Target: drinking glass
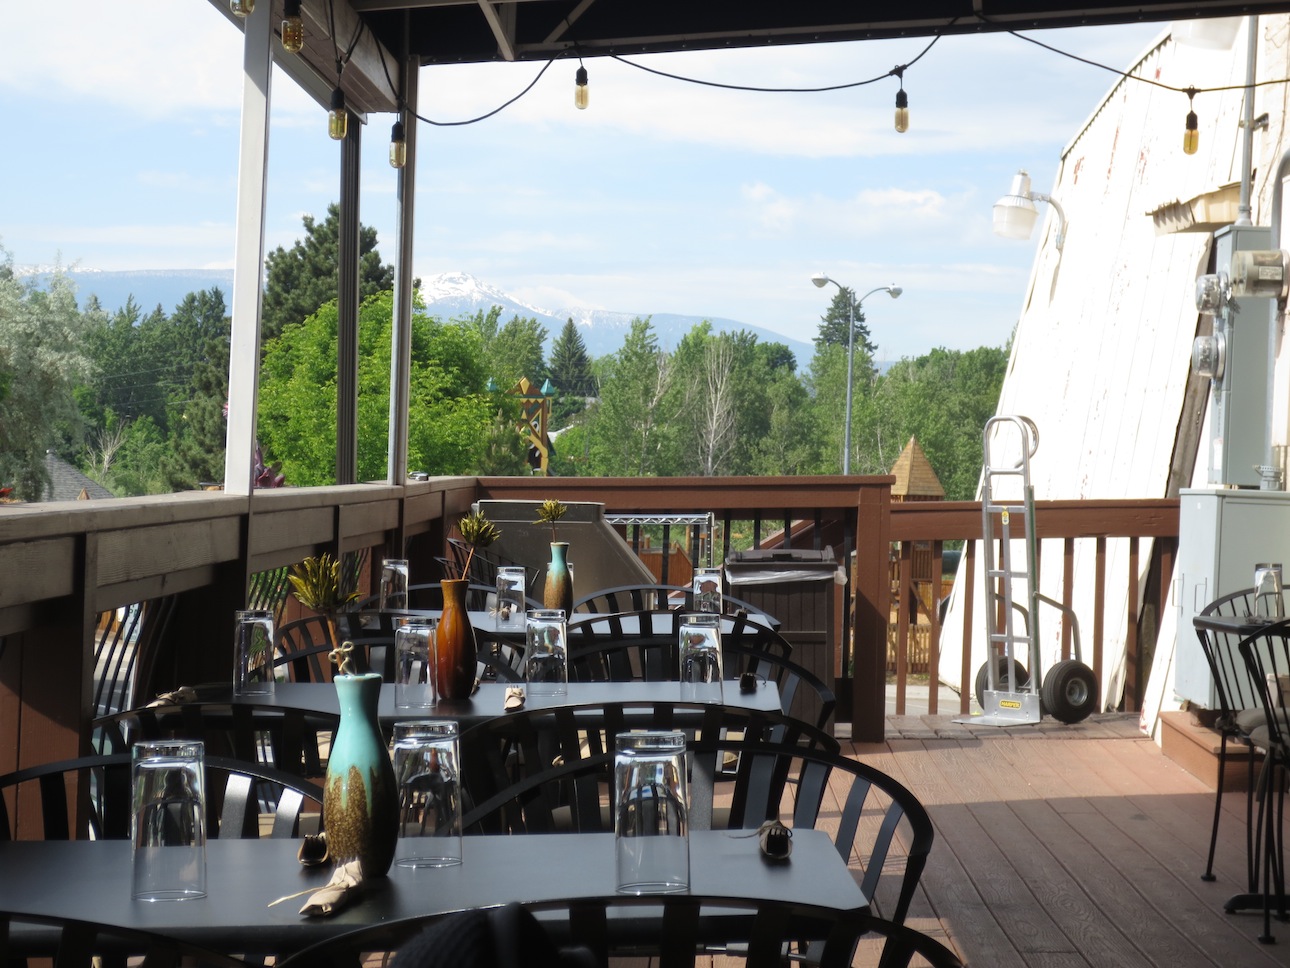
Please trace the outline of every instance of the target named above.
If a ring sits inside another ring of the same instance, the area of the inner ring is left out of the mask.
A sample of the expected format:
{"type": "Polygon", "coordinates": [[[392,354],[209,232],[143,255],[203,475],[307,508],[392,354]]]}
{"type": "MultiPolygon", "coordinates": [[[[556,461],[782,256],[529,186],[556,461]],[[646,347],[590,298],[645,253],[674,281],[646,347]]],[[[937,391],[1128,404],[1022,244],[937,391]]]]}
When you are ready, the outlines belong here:
{"type": "Polygon", "coordinates": [[[274,625],[272,612],[267,610],[237,610],[235,614],[235,626],[233,688],[233,696],[252,696],[267,697],[273,695],[275,680],[274,651],[274,625]]]}
{"type": "Polygon", "coordinates": [[[679,666],[680,694],[682,700],[721,703],[723,699],[723,669],[720,627],[720,615],[709,612],[682,615],[679,633],[679,666]]]}
{"type": "Polygon", "coordinates": [[[399,838],[396,846],[395,865],[407,867],[436,867],[456,865],[462,863],[462,809],[460,779],[460,755],[457,723],[452,721],[417,721],[396,724],[394,730],[393,765],[399,797],[399,838]]]}
{"type": "Polygon", "coordinates": [[[495,609],[496,629],[519,630],[523,625],[525,615],[526,587],[526,574],[523,566],[501,566],[497,568],[495,609]]]}
{"type": "Polygon", "coordinates": [[[685,760],[685,735],[678,731],[640,731],[616,735],[614,786],[617,892],[629,894],[685,893],[689,888],[688,800],[685,760]]]}
{"type": "Polygon", "coordinates": [[[395,630],[395,706],[401,709],[428,708],[434,705],[438,699],[434,652],[434,629],[426,624],[405,624],[395,630]]]}
{"type": "Polygon", "coordinates": [[[384,559],[382,566],[379,597],[379,607],[380,611],[406,609],[408,605],[408,561],[404,559],[384,559]]]}
{"type": "Polygon", "coordinates": [[[1284,609],[1282,575],[1282,565],[1278,563],[1259,563],[1255,565],[1254,580],[1254,612],[1257,617],[1276,619],[1284,618],[1284,609]]]}
{"type": "Polygon", "coordinates": [[[701,612],[714,612],[719,614],[723,611],[722,594],[722,569],[715,567],[700,567],[695,569],[692,581],[694,610],[701,612]]]}
{"type": "Polygon", "coordinates": [[[566,615],[563,609],[535,609],[527,611],[526,624],[526,645],[524,661],[524,678],[528,696],[567,696],[568,672],[566,615]]]}
{"type": "Polygon", "coordinates": [[[131,825],[133,868],[132,896],[147,901],[182,900],[206,897],[204,762],[204,745],[201,741],[178,740],[159,740],[135,743],[132,748],[132,783],[133,791],[131,825]]]}

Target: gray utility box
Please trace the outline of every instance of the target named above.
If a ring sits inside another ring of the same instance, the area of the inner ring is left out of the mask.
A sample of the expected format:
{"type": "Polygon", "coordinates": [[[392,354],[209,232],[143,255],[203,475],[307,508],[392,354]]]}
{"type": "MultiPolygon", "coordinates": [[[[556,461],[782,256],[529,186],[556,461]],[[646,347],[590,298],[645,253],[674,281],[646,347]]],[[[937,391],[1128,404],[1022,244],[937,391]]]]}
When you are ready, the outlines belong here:
{"type": "MultiPolygon", "coordinates": [[[[762,609],[780,621],[779,631],[793,647],[792,660],[814,674],[832,691],[836,691],[835,650],[836,585],[846,579],[829,546],[822,550],[794,549],[754,550],[733,553],[725,561],[725,572],[729,585],[729,594],[762,609]]],[[[821,711],[819,699],[812,690],[799,688],[790,711],[794,716],[815,724],[821,711]]],[[[827,727],[833,726],[831,717],[827,727]]]]}

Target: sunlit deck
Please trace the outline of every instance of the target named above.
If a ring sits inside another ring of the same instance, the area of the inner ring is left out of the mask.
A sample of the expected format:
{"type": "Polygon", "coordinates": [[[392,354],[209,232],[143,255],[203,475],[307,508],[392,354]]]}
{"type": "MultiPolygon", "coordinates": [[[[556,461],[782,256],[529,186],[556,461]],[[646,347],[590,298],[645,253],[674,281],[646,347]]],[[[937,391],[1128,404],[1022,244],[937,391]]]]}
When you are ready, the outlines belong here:
{"type": "Polygon", "coordinates": [[[1201,881],[1213,807],[1213,791],[1162,754],[1157,744],[1139,732],[1137,714],[1107,714],[1071,727],[1046,719],[1037,727],[973,728],[953,724],[950,717],[889,717],[885,743],[844,743],[844,751],[883,768],[911,788],[930,810],[937,836],[909,922],[945,941],[973,968],[1130,968],[1137,965],[1182,968],[1290,965],[1290,924],[1272,922],[1278,944],[1260,945],[1261,914],[1224,914],[1223,901],[1242,889],[1245,873],[1244,794],[1225,796],[1215,883],[1201,881]]]}

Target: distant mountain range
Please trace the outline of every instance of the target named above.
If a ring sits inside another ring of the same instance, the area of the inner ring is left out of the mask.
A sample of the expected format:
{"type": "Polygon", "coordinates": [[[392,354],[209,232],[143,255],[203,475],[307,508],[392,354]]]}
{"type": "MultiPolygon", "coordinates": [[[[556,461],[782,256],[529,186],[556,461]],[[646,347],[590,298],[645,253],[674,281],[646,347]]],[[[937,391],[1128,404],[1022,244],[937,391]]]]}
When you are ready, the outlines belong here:
{"type": "MultiPolygon", "coordinates": [[[[549,310],[531,306],[463,272],[450,272],[423,279],[422,292],[428,312],[445,320],[489,310],[494,305],[502,307],[502,323],[516,315],[535,319],[548,330],[548,347],[570,317],[578,327],[590,356],[604,356],[620,349],[634,319],[648,315],[661,346],[672,350],[693,327],[706,320],[718,332],[748,331],[765,343],[773,342],[787,345],[798,359],[799,369],[806,366],[814,352],[813,345],[731,319],[646,312],[623,312],[578,308],[549,310]]],[[[216,288],[223,290],[227,304],[231,301],[233,270],[160,270],[104,271],[77,268],[68,273],[76,285],[78,302],[83,308],[92,294],[107,312],[116,312],[131,296],[145,314],[160,306],[168,314],[190,293],[216,288]]],[[[49,270],[41,266],[16,269],[24,275],[48,278],[49,270]]]]}

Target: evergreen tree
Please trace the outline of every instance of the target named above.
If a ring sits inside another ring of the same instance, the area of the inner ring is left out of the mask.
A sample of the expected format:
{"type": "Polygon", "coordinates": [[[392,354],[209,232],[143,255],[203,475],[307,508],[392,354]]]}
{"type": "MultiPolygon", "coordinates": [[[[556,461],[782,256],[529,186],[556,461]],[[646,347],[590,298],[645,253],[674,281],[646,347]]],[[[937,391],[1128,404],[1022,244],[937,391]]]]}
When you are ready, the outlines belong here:
{"type": "Polygon", "coordinates": [[[45,464],[46,450],[55,449],[70,457],[70,444],[79,440],[81,421],[74,390],[91,375],[92,364],[82,351],[85,318],[77,309],[73,283],[61,267],[55,270],[43,291],[16,278],[10,253],[0,248],[0,485],[13,486],[17,497],[31,502],[44,499],[50,484],[45,464]]]}
{"type": "MultiPolygon", "coordinates": [[[[835,293],[828,310],[821,318],[821,324],[817,335],[814,339],[817,349],[831,345],[841,346],[845,349],[848,345],[848,326],[850,319],[849,303],[854,297],[854,292],[848,288],[841,288],[835,293]]],[[[877,347],[870,339],[870,333],[864,321],[863,311],[857,306],[854,313],[855,339],[854,345],[857,353],[862,350],[872,355],[877,347]]]]}
{"type": "MultiPolygon", "coordinates": [[[[286,326],[302,322],[325,303],[338,298],[339,206],[333,203],[328,206],[326,218],[319,224],[310,214],[302,217],[306,238],[297,241],[289,251],[279,247],[268,255],[266,261],[266,283],[262,311],[262,340],[266,342],[281,333],[286,326]]],[[[379,292],[394,290],[394,266],[381,264],[376,247],[377,234],[374,228],[360,227],[359,247],[360,251],[359,278],[360,302],[379,292]]],[[[420,279],[413,281],[413,290],[419,289],[420,279]]]]}
{"type": "Polygon", "coordinates": [[[558,428],[566,427],[575,416],[585,410],[587,398],[595,398],[599,392],[591,371],[591,365],[582,336],[572,318],[568,318],[558,337],[553,341],[549,368],[550,376],[557,393],[552,406],[552,426],[558,428]]]}

